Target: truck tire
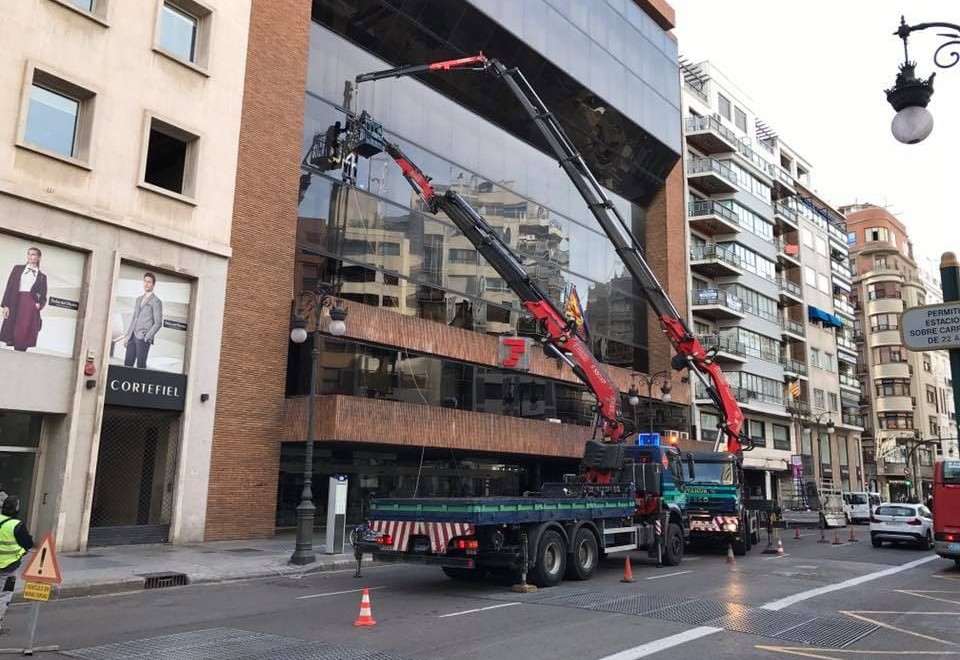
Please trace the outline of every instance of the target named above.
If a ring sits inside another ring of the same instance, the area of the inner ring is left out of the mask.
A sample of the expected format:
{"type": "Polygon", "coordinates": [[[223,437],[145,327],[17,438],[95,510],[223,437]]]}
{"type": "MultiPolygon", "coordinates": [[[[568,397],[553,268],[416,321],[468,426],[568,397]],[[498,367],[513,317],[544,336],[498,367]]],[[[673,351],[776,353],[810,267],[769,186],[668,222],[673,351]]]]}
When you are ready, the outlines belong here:
{"type": "Polygon", "coordinates": [[[588,580],[596,570],[599,559],[598,544],[594,535],[588,528],[582,527],[575,534],[566,570],[567,578],[573,580],[588,580]]]}
{"type": "Polygon", "coordinates": [[[470,582],[480,582],[484,577],[485,571],[474,568],[453,567],[441,566],[442,570],[446,576],[457,581],[470,582]]]}
{"type": "Polygon", "coordinates": [[[680,564],[683,558],[684,546],[684,541],[681,529],[676,523],[670,523],[667,527],[667,533],[664,539],[664,544],[663,563],[668,566],[675,566],[680,564]]]}
{"type": "Polygon", "coordinates": [[[556,585],[562,580],[566,570],[567,550],[563,537],[555,530],[550,529],[543,533],[539,541],[536,553],[536,563],[530,575],[531,580],[537,587],[551,587],[556,585]]]}
{"type": "Polygon", "coordinates": [[[733,551],[736,556],[745,556],[750,547],[749,538],[749,534],[745,524],[742,520],[736,537],[733,542],[733,551]]]}

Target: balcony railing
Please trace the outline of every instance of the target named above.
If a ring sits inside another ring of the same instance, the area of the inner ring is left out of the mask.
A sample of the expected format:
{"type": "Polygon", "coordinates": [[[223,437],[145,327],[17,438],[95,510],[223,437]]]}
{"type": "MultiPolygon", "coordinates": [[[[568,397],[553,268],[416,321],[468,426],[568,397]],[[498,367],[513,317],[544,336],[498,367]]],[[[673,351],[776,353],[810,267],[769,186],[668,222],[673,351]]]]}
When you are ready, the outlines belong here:
{"type": "Polygon", "coordinates": [[[739,141],[735,134],[728,128],[722,125],[720,121],[714,117],[710,116],[692,116],[686,118],[685,126],[687,132],[709,130],[718,134],[732,144],[738,144],[739,141]]]}
{"type": "Polygon", "coordinates": [[[863,415],[846,413],[843,413],[842,416],[843,423],[848,425],[860,427],[865,427],[864,417],[863,415]]]}
{"type": "Polygon", "coordinates": [[[705,200],[701,201],[694,201],[689,204],[688,211],[690,217],[694,217],[710,215],[716,215],[733,224],[739,224],[738,218],[735,212],[729,208],[713,200],[705,200]]]}
{"type": "Polygon", "coordinates": [[[799,259],[800,251],[800,244],[785,243],[781,238],[775,238],[774,243],[779,253],[782,253],[794,258],[799,259]]]}
{"type": "Polygon", "coordinates": [[[778,202],[775,205],[776,212],[782,215],[795,224],[797,223],[797,215],[796,211],[782,203],[778,202]]]}
{"type": "Polygon", "coordinates": [[[855,352],[857,350],[855,342],[850,339],[846,337],[841,336],[837,336],[836,340],[838,346],[855,352]]]}
{"type": "Polygon", "coordinates": [[[714,173],[726,179],[731,183],[735,185],[739,185],[736,175],[733,170],[716,159],[710,158],[695,158],[688,161],[688,174],[714,173]]]}
{"type": "Polygon", "coordinates": [[[780,289],[789,293],[802,297],[802,289],[800,285],[783,277],[778,277],[777,282],[780,289]]]}
{"type": "Polygon", "coordinates": [[[792,189],[795,185],[793,178],[785,169],[773,164],[769,164],[769,170],[773,178],[777,180],[792,189]]]}
{"type": "Polygon", "coordinates": [[[837,310],[845,313],[852,316],[855,314],[853,306],[848,302],[840,298],[834,298],[834,305],[837,310]]]}
{"type": "Polygon", "coordinates": [[[847,245],[847,236],[842,228],[832,222],[828,222],[828,230],[829,234],[833,236],[844,244],[847,245]]]}
{"type": "MultiPolygon", "coordinates": [[[[699,98],[705,103],[709,104],[709,99],[707,95],[703,90],[696,87],[690,84],[685,82],[685,88],[699,98]]],[[[694,129],[688,129],[689,130],[696,130],[694,129]]]]}
{"type": "Polygon", "coordinates": [[[690,246],[690,257],[691,261],[715,260],[724,262],[738,269],[742,268],[742,262],[739,256],[736,255],[731,248],[721,244],[711,243],[690,246]]]}
{"type": "Polygon", "coordinates": [[[785,371],[798,374],[804,376],[808,374],[808,368],[806,364],[800,361],[784,357],[780,361],[784,367],[785,371]]]}
{"type": "MultiPolygon", "coordinates": [[[[751,401],[758,401],[774,405],[783,405],[784,401],[782,397],[778,395],[767,394],[750,390],[739,386],[731,386],[731,391],[738,402],[743,403],[747,403],[751,401]]],[[[697,399],[705,399],[709,398],[706,392],[706,388],[700,383],[697,383],[695,390],[695,395],[697,399]]]]}
{"type": "Polygon", "coordinates": [[[743,308],[742,302],[735,296],[719,289],[700,289],[692,292],[691,297],[691,305],[717,305],[725,307],[738,312],[741,312],[743,308]]]}
{"type": "Polygon", "coordinates": [[[805,326],[803,323],[784,318],[780,318],[780,322],[781,328],[799,335],[805,336],[805,326]]]}
{"type": "Polygon", "coordinates": [[[739,342],[733,337],[727,337],[715,335],[699,335],[698,338],[705,349],[709,350],[713,348],[717,348],[722,352],[747,357],[747,352],[746,347],[743,343],[739,342]]]}
{"type": "Polygon", "coordinates": [[[831,259],[831,271],[836,274],[847,279],[852,279],[852,273],[847,265],[841,263],[835,260],[831,259]]]}
{"type": "Polygon", "coordinates": [[[853,376],[841,373],[839,376],[839,383],[852,387],[860,388],[861,384],[860,380],[853,376]]]}

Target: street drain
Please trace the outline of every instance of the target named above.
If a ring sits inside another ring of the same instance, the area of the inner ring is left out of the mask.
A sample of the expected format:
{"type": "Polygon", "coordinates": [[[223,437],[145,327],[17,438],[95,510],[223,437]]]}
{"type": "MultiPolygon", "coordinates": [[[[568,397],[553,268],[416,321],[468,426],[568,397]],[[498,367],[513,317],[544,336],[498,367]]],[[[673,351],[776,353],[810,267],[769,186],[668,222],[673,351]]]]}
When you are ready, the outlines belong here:
{"type": "Polygon", "coordinates": [[[158,573],[138,574],[144,578],[144,589],[153,589],[187,585],[189,581],[186,573],[174,572],[156,572],[158,573]]]}

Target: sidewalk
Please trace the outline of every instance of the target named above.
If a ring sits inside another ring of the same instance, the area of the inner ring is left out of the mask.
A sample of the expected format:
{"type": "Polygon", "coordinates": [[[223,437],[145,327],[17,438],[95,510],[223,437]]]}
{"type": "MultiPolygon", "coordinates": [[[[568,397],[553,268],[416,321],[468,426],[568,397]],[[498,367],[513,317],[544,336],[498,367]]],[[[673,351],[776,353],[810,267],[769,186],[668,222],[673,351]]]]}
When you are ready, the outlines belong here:
{"type": "MultiPolygon", "coordinates": [[[[315,534],[316,561],[303,567],[288,564],[295,544],[293,534],[279,535],[272,539],[213,542],[185,545],[136,545],[93,548],[86,552],[60,553],[57,558],[64,582],[53,590],[56,598],[62,598],[142,590],[151,574],[184,573],[188,584],[193,584],[258,577],[292,575],[324,571],[353,569],[356,565],[351,547],[346,544],[344,554],[324,555],[323,533],[315,534]]],[[[20,600],[24,581],[18,578],[16,601],[20,600]]]]}

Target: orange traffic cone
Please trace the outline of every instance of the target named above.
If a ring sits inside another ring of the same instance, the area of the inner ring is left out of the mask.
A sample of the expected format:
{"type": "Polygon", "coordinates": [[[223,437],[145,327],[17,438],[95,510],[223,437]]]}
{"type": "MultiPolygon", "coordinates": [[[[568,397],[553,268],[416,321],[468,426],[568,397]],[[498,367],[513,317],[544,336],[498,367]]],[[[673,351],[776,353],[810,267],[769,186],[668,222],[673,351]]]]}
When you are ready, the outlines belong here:
{"type": "Polygon", "coordinates": [[[834,537],[833,545],[841,545],[842,543],[840,537],[839,529],[838,529],[836,530],[835,531],[835,539],[834,537]]]}
{"type": "Polygon", "coordinates": [[[376,625],[376,621],[373,619],[371,610],[369,592],[368,588],[364,588],[363,591],[360,611],[358,617],[353,625],[356,626],[372,626],[376,625]]]}
{"type": "Polygon", "coordinates": [[[735,564],[736,562],[732,546],[732,544],[728,544],[728,550],[726,560],[726,564],[735,564]]]}
{"type": "Polygon", "coordinates": [[[856,538],[855,529],[853,525],[851,525],[850,528],[850,534],[848,540],[848,542],[858,542],[858,539],[856,538]]]}
{"type": "Polygon", "coordinates": [[[798,541],[801,537],[800,530],[799,526],[795,526],[795,532],[794,539],[798,541]]]}
{"type": "Polygon", "coordinates": [[[624,572],[624,576],[620,582],[627,583],[633,583],[635,580],[633,576],[631,561],[628,555],[625,559],[624,572]]]}
{"type": "Polygon", "coordinates": [[[783,545],[782,540],[778,535],[777,540],[776,554],[780,555],[785,554],[785,551],[783,545]]]}

